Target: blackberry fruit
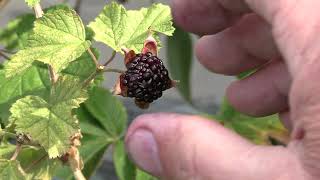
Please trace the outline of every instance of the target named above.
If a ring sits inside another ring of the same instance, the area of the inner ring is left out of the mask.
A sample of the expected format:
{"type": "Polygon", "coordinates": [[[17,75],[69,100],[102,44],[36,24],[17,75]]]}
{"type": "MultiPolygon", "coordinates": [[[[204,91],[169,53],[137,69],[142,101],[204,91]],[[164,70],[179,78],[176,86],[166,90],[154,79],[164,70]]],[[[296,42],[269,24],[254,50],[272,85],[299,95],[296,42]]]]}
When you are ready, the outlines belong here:
{"type": "Polygon", "coordinates": [[[148,52],[147,53],[135,54],[137,55],[131,59],[126,65],[127,71],[120,76],[120,85],[126,89],[126,96],[131,97],[136,99],[136,103],[150,103],[162,96],[162,92],[172,87],[171,80],[169,77],[168,71],[163,64],[162,60],[157,57],[152,55],[152,53],[148,52]]]}

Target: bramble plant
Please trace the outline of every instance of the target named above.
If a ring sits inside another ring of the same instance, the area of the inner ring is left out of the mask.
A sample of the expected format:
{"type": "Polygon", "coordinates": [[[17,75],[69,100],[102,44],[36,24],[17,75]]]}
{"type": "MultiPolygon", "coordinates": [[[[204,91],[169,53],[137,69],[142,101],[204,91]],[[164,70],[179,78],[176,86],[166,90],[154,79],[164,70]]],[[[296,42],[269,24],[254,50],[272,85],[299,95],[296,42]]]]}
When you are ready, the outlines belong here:
{"type": "MultiPolygon", "coordinates": [[[[58,179],[74,179],[82,180],[90,177],[98,167],[104,153],[108,147],[113,146],[113,162],[119,180],[151,180],[155,178],[140,170],[129,160],[124,147],[124,136],[127,126],[127,116],[126,109],[114,95],[120,95],[135,98],[135,103],[142,108],[147,108],[150,103],[162,96],[162,92],[176,85],[176,81],[171,80],[168,72],[158,55],[160,40],[159,35],[174,36],[167,39],[165,44],[168,54],[168,62],[172,77],[179,80],[177,88],[186,101],[192,103],[190,84],[192,52],[192,42],[190,34],[173,27],[170,7],[156,2],[148,8],[143,8],[139,10],[126,10],[123,5],[113,2],[106,4],[101,13],[91,22],[86,27],[77,12],[67,5],[61,4],[42,10],[39,0],[25,0],[28,6],[34,10],[34,14],[24,14],[9,22],[6,28],[0,30],[0,44],[6,48],[0,51],[0,55],[7,60],[0,66],[0,118],[1,122],[0,137],[0,179],[50,179],[54,177],[58,179]],[[119,73],[119,78],[112,92],[102,86],[104,72],[119,73]],[[102,42],[114,51],[105,62],[99,58],[99,50],[92,47],[94,41],[102,42]],[[126,71],[109,67],[117,52],[123,56],[126,71]]],[[[214,117],[227,127],[232,129],[244,136],[259,144],[286,143],[287,132],[275,117],[265,117],[264,121],[243,115],[233,109],[225,102],[217,115],[203,115],[209,117],[214,117]]]]}

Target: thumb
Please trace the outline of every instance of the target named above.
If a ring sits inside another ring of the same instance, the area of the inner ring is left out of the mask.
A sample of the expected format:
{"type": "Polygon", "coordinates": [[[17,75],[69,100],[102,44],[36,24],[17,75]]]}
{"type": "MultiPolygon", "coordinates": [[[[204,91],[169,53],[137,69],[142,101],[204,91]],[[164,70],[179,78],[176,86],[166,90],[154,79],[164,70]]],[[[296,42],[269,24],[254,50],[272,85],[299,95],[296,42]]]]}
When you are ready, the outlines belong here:
{"type": "Polygon", "coordinates": [[[302,170],[295,155],[283,147],[262,147],[254,145],[215,122],[196,116],[186,116],[184,115],[159,113],[140,116],[133,122],[128,131],[126,138],[126,144],[129,154],[139,167],[162,179],[178,180],[199,179],[226,180],[235,179],[239,180],[272,179],[279,179],[283,180],[290,179],[302,179],[302,170]]]}

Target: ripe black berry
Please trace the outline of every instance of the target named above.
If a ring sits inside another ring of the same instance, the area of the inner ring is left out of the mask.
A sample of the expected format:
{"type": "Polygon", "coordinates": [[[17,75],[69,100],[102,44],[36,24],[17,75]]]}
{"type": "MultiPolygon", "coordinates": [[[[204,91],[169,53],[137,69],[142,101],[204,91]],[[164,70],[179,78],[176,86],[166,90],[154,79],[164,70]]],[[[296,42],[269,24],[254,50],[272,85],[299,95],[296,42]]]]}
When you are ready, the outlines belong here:
{"type": "Polygon", "coordinates": [[[127,96],[130,97],[135,98],[136,102],[150,103],[162,96],[162,92],[167,89],[171,88],[171,79],[169,78],[168,71],[164,66],[162,60],[157,57],[152,55],[152,53],[149,52],[145,53],[137,54],[131,61],[126,64],[127,70],[124,74],[121,75],[120,80],[121,86],[126,88],[127,96]]]}

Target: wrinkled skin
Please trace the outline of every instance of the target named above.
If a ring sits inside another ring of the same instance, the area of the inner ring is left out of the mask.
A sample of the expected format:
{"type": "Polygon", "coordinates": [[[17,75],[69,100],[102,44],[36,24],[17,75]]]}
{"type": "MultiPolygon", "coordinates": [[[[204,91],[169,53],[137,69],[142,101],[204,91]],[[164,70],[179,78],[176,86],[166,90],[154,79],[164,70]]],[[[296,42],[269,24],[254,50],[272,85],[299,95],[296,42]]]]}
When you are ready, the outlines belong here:
{"type": "Polygon", "coordinates": [[[320,179],[320,84],[318,80],[320,76],[320,38],[319,34],[320,24],[320,0],[314,0],[177,0],[173,0],[172,4],[174,19],[177,24],[186,30],[204,36],[197,42],[196,51],[199,60],[205,67],[214,72],[229,75],[234,75],[250,69],[260,67],[260,70],[249,78],[232,83],[227,90],[227,97],[233,106],[238,110],[249,115],[262,116],[278,113],[291,134],[291,140],[288,147],[270,147],[254,145],[218,124],[200,117],[164,113],[139,116],[130,127],[126,139],[126,145],[131,157],[140,167],[162,179],[177,180],[193,179],[202,180],[314,180],[320,179]]]}

